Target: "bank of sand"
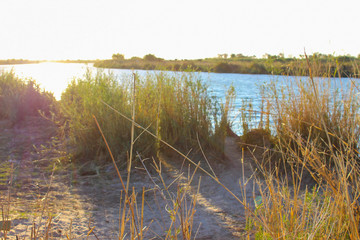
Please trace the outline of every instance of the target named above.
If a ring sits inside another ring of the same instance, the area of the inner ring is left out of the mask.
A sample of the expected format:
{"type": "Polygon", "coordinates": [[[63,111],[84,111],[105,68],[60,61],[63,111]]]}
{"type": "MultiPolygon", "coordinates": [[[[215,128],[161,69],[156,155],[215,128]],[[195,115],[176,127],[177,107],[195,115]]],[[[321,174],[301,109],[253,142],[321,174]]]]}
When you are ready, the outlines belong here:
{"type": "MultiPolygon", "coordinates": [[[[51,216],[51,226],[48,230],[49,239],[80,239],[88,234],[90,228],[95,227],[89,237],[96,239],[116,239],[119,231],[119,204],[122,193],[122,186],[112,165],[107,165],[101,168],[86,165],[79,169],[70,164],[61,164],[60,162],[66,160],[68,151],[56,137],[57,131],[56,126],[44,119],[34,118],[13,127],[5,121],[0,122],[0,154],[3,173],[10,171],[13,164],[13,176],[3,176],[1,184],[1,203],[6,213],[9,205],[9,217],[12,222],[11,230],[8,234],[9,239],[22,238],[28,239],[34,226],[39,235],[47,231],[46,227],[51,216]],[[7,181],[12,177],[12,183],[10,187],[7,181]]],[[[188,189],[187,200],[187,205],[191,206],[191,200],[196,195],[197,202],[193,222],[192,236],[198,239],[239,239],[244,233],[244,208],[230,193],[203,172],[197,170],[188,189]],[[196,194],[200,178],[200,192],[196,194]]],[[[138,192],[138,202],[141,203],[141,191],[145,187],[144,219],[145,239],[162,239],[166,236],[170,221],[170,210],[172,206],[169,196],[175,196],[179,186],[183,188],[186,181],[193,173],[195,167],[189,167],[189,163],[175,154],[171,154],[162,158],[162,177],[168,187],[176,178],[177,180],[169,189],[170,195],[165,191],[160,178],[150,164],[152,160],[146,160],[150,175],[142,168],[134,168],[131,175],[130,188],[138,192]]],[[[251,177],[253,171],[250,165],[252,157],[245,155],[244,164],[241,163],[242,154],[237,145],[234,137],[226,137],[225,155],[222,159],[213,161],[212,156],[208,156],[214,172],[220,181],[231,191],[243,201],[244,182],[251,177]]],[[[253,202],[253,186],[250,180],[245,187],[248,202],[253,202]]],[[[212,172],[203,158],[201,166],[212,172]]],[[[122,170],[121,175],[125,181],[127,172],[122,170]]]]}

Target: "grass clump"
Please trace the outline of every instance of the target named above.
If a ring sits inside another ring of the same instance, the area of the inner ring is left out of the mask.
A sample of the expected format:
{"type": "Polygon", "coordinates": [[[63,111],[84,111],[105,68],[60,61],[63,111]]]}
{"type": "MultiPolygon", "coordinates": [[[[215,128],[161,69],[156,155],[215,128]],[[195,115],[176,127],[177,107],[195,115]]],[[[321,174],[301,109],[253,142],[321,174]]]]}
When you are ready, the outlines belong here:
{"type": "Polygon", "coordinates": [[[103,144],[101,140],[94,121],[91,115],[96,115],[99,121],[103,126],[104,131],[112,145],[112,148],[116,147],[118,149],[117,153],[120,154],[127,146],[123,139],[129,139],[130,135],[128,129],[130,128],[130,124],[121,120],[119,116],[111,113],[110,109],[107,109],[101,101],[102,100],[126,113],[130,111],[127,101],[128,99],[127,95],[129,94],[126,87],[121,87],[113,75],[109,75],[97,73],[94,77],[89,71],[83,79],[74,80],[69,84],[66,90],[62,95],[61,100],[61,110],[63,115],[66,120],[66,125],[68,129],[68,135],[70,136],[72,144],[77,147],[77,152],[81,157],[85,158],[96,155],[100,156],[103,144]]]}
{"type": "MultiPolygon", "coordinates": [[[[78,148],[78,154],[83,158],[106,155],[106,149],[95,125],[92,116],[96,117],[105,135],[116,158],[120,160],[126,159],[126,153],[131,144],[129,140],[131,135],[131,123],[113,110],[114,108],[123,115],[130,118],[134,109],[136,123],[146,128],[160,139],[183,150],[187,150],[198,147],[198,138],[204,147],[211,147],[220,151],[219,147],[224,139],[217,136],[226,136],[220,133],[222,128],[218,127],[224,119],[217,120],[219,114],[214,106],[216,103],[208,93],[207,88],[196,73],[183,73],[171,74],[163,72],[149,73],[145,76],[133,75],[136,76],[124,75],[119,80],[113,75],[100,72],[93,74],[89,73],[82,79],[74,80],[62,95],[61,103],[65,118],[67,119],[69,134],[78,148]],[[215,118],[215,124],[210,120],[215,118]]],[[[165,146],[159,141],[137,128],[135,130],[134,149],[145,154],[153,154],[165,150],[165,146]]]]}
{"type": "Polygon", "coordinates": [[[273,145],[273,140],[270,131],[262,128],[255,128],[257,129],[252,129],[249,131],[243,134],[239,139],[239,143],[241,146],[242,142],[246,148],[255,149],[256,149],[257,146],[262,147],[269,148],[273,145]]]}
{"type": "MultiPolygon", "coordinates": [[[[257,169],[261,174],[262,179],[255,179],[259,191],[258,196],[254,197],[253,211],[247,221],[248,233],[258,239],[359,239],[359,207],[360,187],[359,151],[358,144],[360,137],[359,99],[357,97],[357,84],[352,80],[343,81],[326,78],[315,78],[311,75],[306,79],[297,79],[289,82],[281,89],[274,83],[267,91],[273,100],[268,107],[273,123],[272,134],[275,140],[275,146],[269,151],[276,152],[276,159],[273,155],[267,157],[268,162],[272,162],[274,167],[269,169],[260,160],[257,169]],[[279,165],[285,165],[284,171],[279,170],[279,165]]],[[[309,64],[309,72],[312,73],[312,65],[309,64]]]]}
{"type": "Polygon", "coordinates": [[[275,100],[271,108],[274,117],[275,133],[279,147],[283,150],[290,149],[295,152],[297,156],[302,156],[300,149],[299,143],[315,146],[322,157],[328,163],[334,163],[336,154],[340,154],[346,149],[350,148],[352,152],[358,150],[358,140],[360,139],[359,116],[358,110],[360,103],[357,97],[357,87],[353,81],[349,80],[345,82],[338,81],[328,78],[321,78],[313,79],[312,77],[307,80],[299,79],[293,81],[289,81],[285,87],[280,92],[275,89],[275,85],[271,88],[272,94],[275,100]],[[343,86],[341,88],[336,86],[343,86]]]}
{"type": "Polygon", "coordinates": [[[52,94],[41,89],[39,85],[33,80],[24,80],[16,77],[14,71],[4,72],[6,71],[0,73],[0,119],[5,119],[9,120],[14,124],[18,123],[24,120],[26,117],[39,115],[39,111],[49,115],[52,112],[56,112],[56,100],[52,94]]]}

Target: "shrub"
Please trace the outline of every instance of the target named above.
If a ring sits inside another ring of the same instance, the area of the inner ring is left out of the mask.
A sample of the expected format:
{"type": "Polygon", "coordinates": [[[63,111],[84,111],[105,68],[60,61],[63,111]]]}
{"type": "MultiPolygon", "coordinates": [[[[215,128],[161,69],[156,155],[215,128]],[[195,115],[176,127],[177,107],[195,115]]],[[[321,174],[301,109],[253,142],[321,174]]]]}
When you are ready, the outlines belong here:
{"type": "Polygon", "coordinates": [[[146,55],[142,58],[146,61],[160,61],[164,59],[160,58],[159,58],[152,54],[148,54],[146,55]]]}
{"type": "Polygon", "coordinates": [[[224,62],[223,62],[216,64],[214,68],[214,72],[219,73],[231,73],[236,72],[236,67],[235,65],[224,62]]]}
{"type": "Polygon", "coordinates": [[[124,55],[122,54],[116,53],[118,54],[113,54],[112,57],[112,59],[117,61],[121,61],[125,59],[124,55]]]}
{"type": "Polygon", "coordinates": [[[256,129],[252,129],[241,136],[239,140],[240,145],[246,149],[248,148],[251,149],[256,149],[256,147],[271,148],[273,144],[273,140],[270,132],[271,131],[260,128],[256,129]]]}
{"type": "Polygon", "coordinates": [[[253,62],[255,63],[251,63],[249,67],[250,74],[268,74],[268,73],[265,66],[263,65],[265,64],[259,63],[253,62]]]}
{"type": "Polygon", "coordinates": [[[35,116],[39,115],[39,111],[44,112],[44,114],[50,114],[50,112],[57,112],[57,103],[54,97],[51,93],[41,90],[40,86],[36,82],[32,80],[28,80],[26,81],[15,76],[14,71],[8,72],[0,72],[0,119],[8,119],[14,124],[18,123],[25,119],[26,117],[31,116],[35,116]]]}

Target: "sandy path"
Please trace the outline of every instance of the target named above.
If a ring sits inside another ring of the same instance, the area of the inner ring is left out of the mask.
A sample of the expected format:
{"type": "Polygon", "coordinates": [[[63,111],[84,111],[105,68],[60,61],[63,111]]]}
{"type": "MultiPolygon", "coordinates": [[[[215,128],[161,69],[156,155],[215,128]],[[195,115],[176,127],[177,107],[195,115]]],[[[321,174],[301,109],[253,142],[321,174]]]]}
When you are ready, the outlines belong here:
{"type": "MultiPolygon", "coordinates": [[[[194,177],[194,181],[192,185],[192,196],[196,191],[197,185],[199,177],[201,176],[201,183],[200,192],[197,196],[197,210],[195,224],[201,226],[198,233],[198,239],[238,239],[243,237],[244,221],[244,209],[242,204],[230,193],[210,177],[200,171],[198,171],[194,177]]],[[[251,181],[245,186],[241,183],[247,181],[251,176],[252,172],[250,164],[249,156],[244,156],[244,164],[241,163],[242,154],[237,145],[235,137],[227,137],[225,145],[225,165],[215,167],[215,174],[224,186],[225,186],[243,202],[243,190],[245,189],[248,202],[253,200],[253,186],[251,181]]],[[[189,175],[187,170],[180,171],[179,164],[168,163],[166,166],[171,179],[177,177],[182,173],[185,176],[189,175]]],[[[206,163],[203,160],[202,164],[206,163]]]]}
{"type": "MultiPolygon", "coordinates": [[[[103,167],[100,174],[87,176],[80,176],[76,170],[66,167],[58,167],[52,176],[53,163],[58,163],[57,159],[66,157],[58,141],[50,136],[54,135],[51,129],[44,128],[45,122],[32,122],[17,128],[10,128],[5,125],[0,125],[0,151],[1,163],[10,162],[14,164],[14,179],[11,190],[10,218],[14,224],[8,235],[13,240],[16,236],[29,238],[31,229],[35,222],[36,229],[39,223],[43,226],[51,215],[52,223],[49,233],[54,239],[66,239],[66,235],[76,238],[85,236],[90,227],[95,226],[94,233],[101,239],[116,239],[119,227],[119,202],[122,187],[111,165],[103,167]]],[[[239,239],[241,231],[244,227],[244,209],[240,203],[222,187],[212,179],[201,172],[197,172],[194,177],[188,197],[188,204],[196,192],[198,181],[201,176],[201,184],[200,193],[197,197],[197,204],[193,228],[193,237],[197,231],[196,239],[239,239]]],[[[141,192],[144,186],[147,190],[145,195],[144,220],[144,226],[149,228],[144,239],[160,239],[165,237],[170,220],[170,216],[167,210],[171,205],[170,197],[164,191],[165,201],[158,190],[154,190],[154,185],[144,170],[134,169],[132,174],[131,185],[137,192],[141,192]]],[[[236,145],[234,138],[228,137],[226,141],[225,158],[225,164],[214,166],[216,175],[225,186],[241,199],[243,199],[239,181],[250,177],[252,172],[246,156],[244,165],[241,164],[241,153],[236,145]]],[[[162,175],[167,185],[181,175],[179,186],[185,182],[189,174],[187,166],[182,169],[178,163],[164,164],[162,175]]],[[[1,198],[1,204],[6,206],[7,185],[3,184],[0,188],[1,198]]],[[[246,188],[247,200],[252,201],[252,185],[248,184],[246,188]]],[[[154,181],[161,186],[161,182],[155,172],[151,172],[154,181]]],[[[172,194],[176,193],[177,188],[175,183],[169,190],[172,194]]],[[[44,232],[47,228],[41,227],[39,233],[44,232]]],[[[127,172],[122,172],[123,179],[127,172]]]]}
{"type": "MultiPolygon", "coordinates": [[[[202,198],[199,199],[199,203],[208,211],[215,215],[219,224],[231,232],[232,235],[238,237],[241,235],[241,231],[244,227],[244,209],[241,203],[237,200],[227,191],[223,187],[216,183],[210,178],[206,178],[203,182],[201,190],[202,198]]],[[[241,182],[246,181],[250,175],[250,168],[245,162],[243,167],[241,162],[242,155],[237,146],[234,138],[227,136],[225,146],[225,154],[228,165],[223,170],[218,172],[217,176],[224,185],[242,201],[243,199],[242,188],[241,182]],[[243,169],[244,167],[244,178],[243,175],[243,169]]],[[[246,190],[247,196],[252,196],[252,190],[249,184],[246,190]]]]}
{"type": "MultiPolygon", "coordinates": [[[[199,200],[198,199],[199,205],[212,215],[216,220],[217,224],[222,228],[215,239],[239,239],[242,235],[242,231],[244,228],[244,209],[242,204],[225,189],[208,176],[203,176],[202,181],[199,200]]],[[[234,137],[227,137],[225,144],[225,157],[226,165],[215,172],[221,183],[225,186],[243,202],[243,186],[242,182],[246,181],[252,174],[251,168],[245,156],[244,164],[241,163],[242,154],[237,145],[234,137]]],[[[250,183],[245,187],[246,191],[247,201],[251,201],[253,189],[250,183]]]]}

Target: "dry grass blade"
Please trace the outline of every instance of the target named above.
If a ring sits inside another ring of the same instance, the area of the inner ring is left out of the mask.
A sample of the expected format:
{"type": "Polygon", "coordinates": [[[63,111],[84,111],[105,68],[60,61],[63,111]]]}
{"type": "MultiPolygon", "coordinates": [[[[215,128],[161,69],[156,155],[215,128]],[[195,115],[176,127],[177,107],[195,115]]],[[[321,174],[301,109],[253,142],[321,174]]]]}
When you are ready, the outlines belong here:
{"type": "Polygon", "coordinates": [[[199,139],[198,133],[196,133],[198,144],[200,148],[201,152],[209,167],[214,177],[214,178],[218,179],[218,178],[215,173],[208,160],[204,152],[199,139]]]}
{"type": "Polygon", "coordinates": [[[136,76],[134,72],[133,77],[134,77],[133,82],[133,92],[132,107],[132,111],[131,120],[132,118],[131,125],[131,135],[130,150],[128,162],[127,171],[128,171],[127,180],[126,191],[128,191],[130,181],[131,171],[132,161],[133,156],[134,138],[134,132],[135,124],[134,126],[135,121],[136,99],[136,76]]]}
{"type": "Polygon", "coordinates": [[[112,160],[114,166],[116,170],[118,176],[121,182],[123,188],[127,196],[127,188],[126,188],[122,178],[119,170],[116,163],[110,148],[103,133],[99,124],[95,116],[93,116],[93,117],[98,128],[98,130],[99,130],[106,145],[108,151],[112,160]]]}

